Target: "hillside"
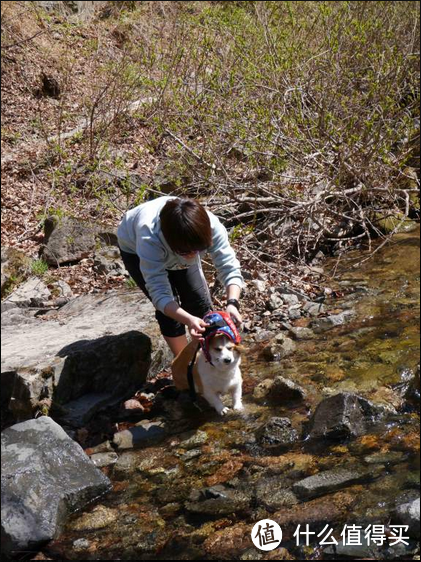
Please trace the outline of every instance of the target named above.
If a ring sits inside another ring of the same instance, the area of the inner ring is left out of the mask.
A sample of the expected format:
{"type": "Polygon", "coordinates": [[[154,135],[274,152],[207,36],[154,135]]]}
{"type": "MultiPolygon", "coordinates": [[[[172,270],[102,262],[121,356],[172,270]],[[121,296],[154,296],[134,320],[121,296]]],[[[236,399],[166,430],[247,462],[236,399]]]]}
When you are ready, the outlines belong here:
{"type": "MultiPolygon", "coordinates": [[[[105,2],[86,20],[61,10],[47,12],[35,2],[2,2],[2,244],[21,249],[35,260],[43,240],[43,223],[49,215],[70,215],[115,226],[126,209],[162,192],[198,196],[225,220],[240,258],[254,278],[259,270],[275,283],[287,282],[315,295],[324,284],[307,265],[316,265],[324,255],[340,255],[349,247],[398,230],[407,218],[418,215],[419,159],[419,2],[389,2],[105,2]]],[[[90,260],[48,271],[51,276],[71,280],[76,292],[105,287],[116,282],[94,274],[90,260]],[[84,277],[83,288],[74,280],[84,277]]]]}

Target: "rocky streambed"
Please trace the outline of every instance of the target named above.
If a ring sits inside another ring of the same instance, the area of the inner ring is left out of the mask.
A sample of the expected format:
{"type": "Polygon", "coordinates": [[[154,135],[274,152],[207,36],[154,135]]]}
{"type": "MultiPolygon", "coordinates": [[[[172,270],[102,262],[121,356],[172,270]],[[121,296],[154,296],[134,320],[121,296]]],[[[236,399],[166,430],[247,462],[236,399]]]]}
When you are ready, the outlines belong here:
{"type": "Polygon", "coordinates": [[[357,254],[350,253],[340,275],[343,297],[324,304],[330,313],[313,315],[292,324],[285,322],[281,332],[262,331],[245,340],[248,348],[243,368],[245,412],[221,418],[203,404],[199,411],[186,397],[175,392],[166,378],[151,380],[138,395],[143,407],[124,414],[112,406],[97,423],[109,424],[109,438],[84,449],[93,462],[111,482],[112,488],[104,497],[71,517],[59,536],[42,550],[41,558],[79,560],[147,559],[151,560],[272,559],[415,559],[419,552],[419,241],[417,232],[397,235],[393,244],[380,250],[374,259],[355,269],[350,267],[357,254]],[[283,532],[282,542],[276,549],[266,552],[253,545],[251,531],[256,522],[268,518],[279,524],[283,532]],[[399,540],[399,529],[404,531],[405,540],[399,540]]]}

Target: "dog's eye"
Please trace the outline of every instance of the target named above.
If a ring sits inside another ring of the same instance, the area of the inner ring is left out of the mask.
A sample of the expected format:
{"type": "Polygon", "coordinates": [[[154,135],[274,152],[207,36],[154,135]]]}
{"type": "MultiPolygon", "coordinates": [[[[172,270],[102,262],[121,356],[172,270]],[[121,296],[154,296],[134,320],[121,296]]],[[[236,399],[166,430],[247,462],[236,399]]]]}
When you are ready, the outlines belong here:
{"type": "Polygon", "coordinates": [[[223,348],[221,347],[216,347],[215,350],[219,352],[223,350],[223,348]]]}

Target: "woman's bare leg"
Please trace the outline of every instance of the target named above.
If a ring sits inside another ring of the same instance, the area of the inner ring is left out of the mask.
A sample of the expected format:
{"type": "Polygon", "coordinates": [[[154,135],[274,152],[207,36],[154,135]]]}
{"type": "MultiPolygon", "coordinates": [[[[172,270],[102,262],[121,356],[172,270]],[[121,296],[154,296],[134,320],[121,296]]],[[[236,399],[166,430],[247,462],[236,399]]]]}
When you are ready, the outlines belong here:
{"type": "Polygon", "coordinates": [[[176,356],[186,347],[188,343],[186,335],[180,335],[182,336],[172,337],[168,337],[164,336],[165,341],[166,341],[170,348],[174,356],[176,356]]]}

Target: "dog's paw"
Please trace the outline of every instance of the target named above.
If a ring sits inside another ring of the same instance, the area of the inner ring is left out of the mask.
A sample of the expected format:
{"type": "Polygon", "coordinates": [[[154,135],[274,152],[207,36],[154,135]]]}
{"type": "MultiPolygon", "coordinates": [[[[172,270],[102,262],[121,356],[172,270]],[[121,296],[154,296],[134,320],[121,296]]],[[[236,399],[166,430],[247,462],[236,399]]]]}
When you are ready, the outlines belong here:
{"type": "Polygon", "coordinates": [[[217,412],[222,416],[226,415],[230,410],[228,407],[223,407],[222,409],[217,412]]]}
{"type": "Polygon", "coordinates": [[[244,409],[244,407],[242,403],[240,402],[241,403],[237,403],[233,405],[233,410],[238,411],[243,411],[244,409]]]}

